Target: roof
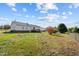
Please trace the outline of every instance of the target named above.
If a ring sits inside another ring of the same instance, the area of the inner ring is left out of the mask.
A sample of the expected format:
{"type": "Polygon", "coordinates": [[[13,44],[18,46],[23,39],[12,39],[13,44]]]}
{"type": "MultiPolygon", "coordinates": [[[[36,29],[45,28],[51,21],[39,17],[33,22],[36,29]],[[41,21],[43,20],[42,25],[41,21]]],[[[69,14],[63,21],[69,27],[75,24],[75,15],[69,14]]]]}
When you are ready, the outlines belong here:
{"type": "Polygon", "coordinates": [[[35,25],[30,24],[26,23],[19,22],[15,21],[14,21],[10,24],[14,24],[13,23],[19,26],[26,26],[27,25],[31,27],[31,26],[34,27],[32,26],[37,27],[42,28],[42,27],[35,25]]]}
{"type": "Polygon", "coordinates": [[[25,23],[14,21],[10,24],[14,24],[13,23],[20,26],[25,26],[30,24],[26,23],[25,23]]]}

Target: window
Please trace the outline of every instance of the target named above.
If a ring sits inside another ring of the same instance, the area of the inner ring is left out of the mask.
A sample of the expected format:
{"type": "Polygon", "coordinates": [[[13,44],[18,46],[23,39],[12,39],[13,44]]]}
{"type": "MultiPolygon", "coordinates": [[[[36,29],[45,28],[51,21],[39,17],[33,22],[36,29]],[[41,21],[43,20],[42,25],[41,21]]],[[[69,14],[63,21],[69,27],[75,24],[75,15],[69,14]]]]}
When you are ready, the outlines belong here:
{"type": "Polygon", "coordinates": [[[24,29],[24,27],[21,28],[24,29]]]}

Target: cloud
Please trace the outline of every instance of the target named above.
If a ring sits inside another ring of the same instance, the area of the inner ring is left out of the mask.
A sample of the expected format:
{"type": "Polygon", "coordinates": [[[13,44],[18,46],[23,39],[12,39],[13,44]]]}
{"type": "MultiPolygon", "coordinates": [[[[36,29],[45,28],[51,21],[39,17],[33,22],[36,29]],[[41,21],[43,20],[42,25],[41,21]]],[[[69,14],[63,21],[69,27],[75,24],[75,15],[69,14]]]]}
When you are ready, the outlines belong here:
{"type": "Polygon", "coordinates": [[[66,19],[73,14],[72,13],[71,11],[66,11],[68,12],[63,12],[61,16],[59,16],[63,19],[66,19]]]}
{"type": "Polygon", "coordinates": [[[69,11],[68,14],[71,15],[72,15],[72,12],[69,11]]]}
{"type": "Polygon", "coordinates": [[[16,7],[16,3],[7,3],[7,4],[12,10],[12,11],[16,12],[17,11],[16,7]]]}
{"type": "Polygon", "coordinates": [[[43,3],[37,3],[36,6],[38,10],[41,10],[43,5],[45,4],[43,3]]]}
{"type": "Polygon", "coordinates": [[[25,8],[23,8],[23,11],[26,12],[28,10],[25,8]]]}
{"type": "Polygon", "coordinates": [[[0,16],[0,21],[7,21],[10,20],[6,17],[4,17],[0,16]]]}
{"type": "Polygon", "coordinates": [[[13,13],[14,16],[20,17],[24,16],[20,13],[13,13]]]}
{"type": "Polygon", "coordinates": [[[72,4],[74,7],[75,8],[79,8],[79,3],[72,3],[72,4]]]}
{"type": "Polygon", "coordinates": [[[72,9],[74,7],[71,5],[69,5],[69,8],[72,9]]]}
{"type": "Polygon", "coordinates": [[[56,21],[67,20],[69,16],[65,15],[53,14],[47,14],[47,16],[39,17],[37,18],[42,21],[53,22],[54,21],[55,22],[56,21]]]}
{"type": "Polygon", "coordinates": [[[9,24],[10,24],[11,21],[10,18],[4,16],[0,16],[0,25],[9,24]]]}
{"type": "Polygon", "coordinates": [[[40,13],[47,13],[49,12],[45,11],[41,10],[40,13]]]}
{"type": "Polygon", "coordinates": [[[70,3],[72,4],[68,7],[71,9],[72,8],[79,8],[79,3],[70,3]]]}
{"type": "Polygon", "coordinates": [[[67,19],[68,17],[64,15],[65,16],[61,16],[62,19],[67,19]]]}
{"type": "Polygon", "coordinates": [[[49,3],[45,5],[45,9],[49,10],[50,9],[58,10],[58,7],[54,4],[49,3]]]}
{"type": "Polygon", "coordinates": [[[17,11],[16,8],[12,7],[12,11],[16,12],[17,11]]]}
{"type": "Polygon", "coordinates": [[[38,19],[45,20],[49,22],[51,22],[57,20],[59,17],[59,15],[55,14],[48,14],[48,15],[43,17],[39,17],[38,19]]]}
{"type": "Polygon", "coordinates": [[[57,4],[49,3],[38,3],[36,4],[37,10],[41,10],[40,11],[45,13],[49,10],[56,10],[57,12],[58,8],[56,5],[57,4]]]}
{"type": "Polygon", "coordinates": [[[11,7],[15,7],[16,5],[16,3],[7,3],[7,5],[11,7]]]}
{"type": "Polygon", "coordinates": [[[63,12],[62,15],[66,15],[66,12],[63,12]]]}
{"type": "Polygon", "coordinates": [[[70,11],[66,11],[68,12],[63,12],[62,15],[64,16],[68,16],[72,15],[72,12],[70,11]]]}

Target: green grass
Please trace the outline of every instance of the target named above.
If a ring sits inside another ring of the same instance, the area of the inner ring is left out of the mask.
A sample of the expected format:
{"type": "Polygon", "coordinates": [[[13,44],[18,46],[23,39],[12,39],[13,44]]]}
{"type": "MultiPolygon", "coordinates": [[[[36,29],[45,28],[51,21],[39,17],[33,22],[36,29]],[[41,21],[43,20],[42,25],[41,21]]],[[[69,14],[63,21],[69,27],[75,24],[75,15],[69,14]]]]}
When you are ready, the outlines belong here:
{"type": "Polygon", "coordinates": [[[78,44],[74,41],[76,40],[72,40],[74,39],[70,38],[68,34],[62,34],[58,33],[50,35],[46,32],[38,33],[4,33],[5,30],[2,31],[1,29],[0,34],[0,55],[7,55],[11,56],[9,55],[13,56],[11,55],[15,56],[19,56],[17,55],[21,56],[21,55],[25,56],[29,56],[44,55],[78,55],[78,49],[79,51],[78,44]],[[76,52],[72,53],[73,49],[75,51],[76,52]],[[71,54],[68,54],[69,50],[71,54]]]}
{"type": "Polygon", "coordinates": [[[15,34],[6,34],[2,36],[0,36],[0,41],[11,39],[13,37],[17,35],[15,34]]]}

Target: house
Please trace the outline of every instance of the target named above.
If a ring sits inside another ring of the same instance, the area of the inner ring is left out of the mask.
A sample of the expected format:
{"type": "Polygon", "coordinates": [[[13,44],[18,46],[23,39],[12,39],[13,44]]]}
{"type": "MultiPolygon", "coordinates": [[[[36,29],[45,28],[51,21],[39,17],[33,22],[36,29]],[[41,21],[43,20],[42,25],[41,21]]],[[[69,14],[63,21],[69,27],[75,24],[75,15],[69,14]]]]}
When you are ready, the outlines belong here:
{"type": "Polygon", "coordinates": [[[37,32],[42,31],[45,29],[39,26],[26,23],[19,22],[15,21],[14,20],[11,24],[11,31],[28,31],[30,32],[35,31],[39,31],[37,32]]]}

